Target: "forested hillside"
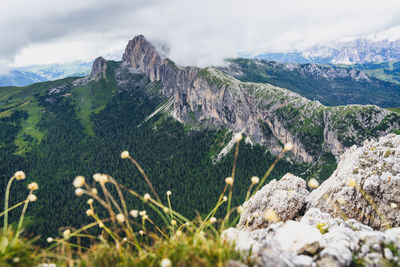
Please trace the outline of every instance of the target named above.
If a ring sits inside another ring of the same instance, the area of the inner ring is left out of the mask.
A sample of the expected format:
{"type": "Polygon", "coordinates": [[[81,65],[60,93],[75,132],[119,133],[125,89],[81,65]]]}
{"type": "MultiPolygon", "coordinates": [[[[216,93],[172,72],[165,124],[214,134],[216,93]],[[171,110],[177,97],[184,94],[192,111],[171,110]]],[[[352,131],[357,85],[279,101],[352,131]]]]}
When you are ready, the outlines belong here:
{"type": "MultiPolygon", "coordinates": [[[[89,177],[98,172],[110,174],[122,184],[141,192],[149,191],[138,171],[129,163],[120,159],[119,155],[122,150],[129,150],[146,171],[160,195],[169,190],[173,191],[172,202],[175,209],[189,216],[194,216],[196,211],[202,213],[209,210],[215,202],[226,177],[230,175],[233,162],[232,152],[214,165],[211,158],[216,156],[231,138],[232,132],[220,129],[202,129],[180,123],[162,113],[158,114],[145,122],[146,117],[168,100],[157,92],[160,88],[157,82],[152,83],[143,75],[130,75],[128,84],[118,88],[113,75],[114,69],[110,67],[107,72],[107,77],[84,86],[75,86],[68,85],[73,79],[44,83],[22,88],[1,88],[0,153],[1,162],[0,167],[0,194],[4,195],[5,183],[16,170],[23,169],[28,175],[26,183],[37,181],[41,189],[37,191],[38,201],[31,207],[28,233],[34,235],[49,236],[56,235],[59,227],[69,225],[78,226],[88,221],[87,216],[83,213],[86,203],[75,197],[72,181],[77,174],[89,177]]],[[[252,175],[262,176],[274,159],[262,146],[251,146],[242,142],[239,153],[235,191],[234,204],[242,203],[252,175]]],[[[304,177],[309,166],[305,164],[295,164],[281,160],[271,175],[271,179],[280,177],[288,171],[304,177]]],[[[25,197],[24,183],[14,183],[10,202],[15,203],[25,197]]],[[[139,201],[130,207],[144,208],[139,201]]],[[[110,63],[115,68],[119,63],[110,63]]]]}

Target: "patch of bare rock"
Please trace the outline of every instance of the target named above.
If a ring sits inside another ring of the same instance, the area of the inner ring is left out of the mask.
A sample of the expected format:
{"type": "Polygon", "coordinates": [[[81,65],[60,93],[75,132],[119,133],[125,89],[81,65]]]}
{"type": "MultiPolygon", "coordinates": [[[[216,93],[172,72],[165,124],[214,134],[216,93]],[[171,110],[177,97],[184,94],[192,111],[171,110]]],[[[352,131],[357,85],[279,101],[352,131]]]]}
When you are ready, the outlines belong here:
{"type": "Polygon", "coordinates": [[[237,249],[251,252],[258,266],[348,266],[358,263],[368,266],[400,266],[400,137],[400,135],[390,134],[377,140],[365,141],[362,147],[351,146],[341,157],[337,169],[331,177],[309,194],[304,180],[291,174],[287,174],[278,181],[273,180],[262,188],[244,204],[240,220],[236,228],[229,228],[223,232],[223,238],[235,242],[237,249]]]}

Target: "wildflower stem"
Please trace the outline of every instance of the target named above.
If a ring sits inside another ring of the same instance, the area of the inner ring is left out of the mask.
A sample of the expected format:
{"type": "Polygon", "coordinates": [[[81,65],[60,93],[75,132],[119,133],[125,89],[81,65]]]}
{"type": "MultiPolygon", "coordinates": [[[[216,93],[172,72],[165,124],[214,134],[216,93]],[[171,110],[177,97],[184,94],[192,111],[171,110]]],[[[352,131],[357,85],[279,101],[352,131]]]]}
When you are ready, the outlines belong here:
{"type": "Polygon", "coordinates": [[[1,213],[0,212],[0,217],[7,213],[8,212],[20,206],[25,203],[26,200],[25,200],[23,201],[22,201],[9,208],[1,213]]]}
{"type": "Polygon", "coordinates": [[[230,213],[227,213],[221,224],[221,231],[225,229],[225,224],[227,224],[230,216],[233,212],[235,209],[233,209],[228,212],[230,213]]]}
{"type": "Polygon", "coordinates": [[[287,150],[283,149],[272,164],[264,175],[260,182],[251,195],[252,197],[255,194],[264,183],[265,181],[268,177],[282,156],[283,156],[286,151],[287,150]]]}
{"type": "Polygon", "coordinates": [[[152,220],[148,218],[147,220],[154,226],[155,226],[156,229],[167,239],[168,239],[168,236],[155,224],[152,220]]]}
{"type": "MultiPolygon", "coordinates": [[[[231,207],[231,203],[233,187],[235,179],[235,174],[236,170],[237,160],[239,149],[239,145],[240,141],[239,139],[236,143],[236,148],[235,152],[234,161],[232,169],[231,177],[233,178],[233,182],[230,186],[228,200],[227,209],[227,213],[228,215],[231,207]]],[[[229,219],[229,216],[228,217],[229,219]]]]}
{"type": "MultiPolygon", "coordinates": [[[[17,239],[20,233],[21,227],[22,229],[22,225],[24,218],[24,216],[26,212],[29,202],[29,199],[27,198],[25,201],[25,203],[21,214],[17,228],[16,235],[15,233],[14,242],[17,239]]],[[[32,194],[33,190],[30,190],[30,191],[28,195],[32,194]]]]}
{"type": "MultiPolygon", "coordinates": [[[[166,218],[163,213],[164,212],[162,212],[154,205],[150,203],[148,203],[149,206],[155,211],[156,211],[161,218],[167,226],[169,224],[168,220],[166,218]]],[[[152,203],[154,201],[153,199],[152,203]]],[[[152,200],[151,198],[150,201],[152,200]]]]}
{"type": "Polygon", "coordinates": [[[161,200],[153,187],[148,177],[137,161],[130,156],[129,157],[129,158],[131,161],[138,169],[144,178],[146,182],[150,188],[152,192],[159,202],[161,203],[161,200]]]}
{"type": "MultiPolygon", "coordinates": [[[[141,195],[134,191],[130,189],[123,186],[121,187],[136,197],[144,201],[144,199],[141,195]]],[[[181,220],[185,222],[190,222],[189,220],[180,214],[172,210],[171,209],[171,213],[175,216],[181,220]]],[[[150,197],[150,201],[157,206],[162,209],[165,207],[165,206],[151,198],[150,197]]]]}
{"type": "MultiPolygon", "coordinates": [[[[97,222],[90,224],[90,227],[87,227],[88,225],[84,227],[83,227],[77,231],[72,234],[75,234],[81,232],[98,224],[103,223],[97,215],[95,214],[92,216],[96,221],[97,222]]],[[[114,235],[114,233],[107,227],[103,224],[103,228],[114,240],[117,244],[119,243],[118,238],[119,240],[118,236],[114,235]]]]}
{"type": "Polygon", "coordinates": [[[4,208],[5,216],[4,214],[4,219],[3,232],[5,236],[7,234],[8,224],[8,208],[9,196],[10,188],[12,183],[15,178],[15,176],[14,176],[10,178],[6,188],[5,201],[4,208]]]}
{"type": "Polygon", "coordinates": [[[89,191],[84,190],[84,193],[91,197],[92,197],[100,203],[104,208],[108,209],[107,205],[108,204],[101,199],[101,198],[94,194],[89,191]]]}
{"type": "Polygon", "coordinates": [[[226,191],[228,184],[225,184],[225,186],[217,202],[217,204],[221,201],[226,191]]]}
{"type": "MultiPolygon", "coordinates": [[[[111,182],[115,187],[119,196],[120,200],[122,204],[123,209],[125,217],[128,218],[129,216],[129,215],[126,203],[123,195],[119,185],[111,176],[108,176],[108,177],[111,182]]],[[[127,219],[126,222],[128,228],[132,233],[133,231],[133,230],[127,219]]]]}
{"type": "Polygon", "coordinates": [[[171,218],[169,219],[173,220],[174,218],[172,212],[172,207],[170,199],[170,197],[167,193],[167,198],[169,209],[170,214],[171,218]]]}
{"type": "Polygon", "coordinates": [[[253,187],[253,183],[251,184],[250,185],[246,194],[245,202],[249,199],[252,187],[253,187]]]}
{"type": "Polygon", "coordinates": [[[106,203],[107,203],[106,207],[109,212],[110,215],[113,222],[114,225],[115,223],[115,214],[113,210],[112,209],[111,203],[110,202],[108,190],[106,188],[104,183],[102,181],[100,184],[103,191],[104,195],[106,199],[106,203]]]}
{"type": "MultiPolygon", "coordinates": [[[[202,224],[203,225],[209,218],[213,216],[219,207],[219,206],[223,205],[221,204],[225,202],[223,201],[219,201],[212,211],[210,212],[204,220],[202,224]]],[[[201,226],[200,225],[199,230],[203,227],[201,226]]]]}
{"type": "Polygon", "coordinates": [[[121,208],[118,204],[117,202],[109,192],[107,190],[108,196],[109,198],[114,205],[117,210],[119,213],[123,213],[122,209],[121,208]]]}

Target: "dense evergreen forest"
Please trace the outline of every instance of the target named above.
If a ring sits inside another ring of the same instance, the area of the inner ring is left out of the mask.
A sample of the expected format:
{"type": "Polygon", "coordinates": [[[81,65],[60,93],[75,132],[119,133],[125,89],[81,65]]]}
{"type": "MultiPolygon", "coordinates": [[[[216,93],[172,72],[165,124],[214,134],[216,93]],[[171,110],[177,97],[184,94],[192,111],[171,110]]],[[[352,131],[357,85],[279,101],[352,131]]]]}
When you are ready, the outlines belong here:
{"type": "MultiPolygon", "coordinates": [[[[148,120],[144,119],[166,101],[160,94],[154,93],[161,88],[143,76],[137,75],[130,77],[130,84],[120,89],[112,75],[83,87],[64,86],[62,81],[29,86],[21,91],[31,90],[33,93],[28,96],[30,108],[25,110],[23,105],[12,104],[16,101],[16,95],[8,96],[9,106],[22,108],[3,109],[10,114],[0,118],[0,195],[4,197],[4,192],[7,181],[16,170],[25,170],[28,179],[13,183],[11,194],[11,204],[21,200],[27,196],[26,184],[35,180],[39,185],[37,193],[38,200],[30,205],[27,232],[32,236],[39,235],[44,238],[57,235],[63,226],[73,226],[78,228],[89,221],[85,213],[87,206],[85,197],[75,197],[72,182],[76,175],[84,175],[91,184],[93,173],[106,173],[114,177],[119,183],[143,194],[150,191],[138,170],[129,161],[120,159],[120,151],[127,150],[139,162],[150,178],[158,194],[165,200],[165,191],[172,190],[172,208],[190,217],[208,212],[214,205],[225,184],[224,179],[231,174],[234,155],[232,151],[219,162],[213,163],[213,158],[226,144],[233,134],[223,129],[204,128],[194,127],[180,123],[163,113],[158,114],[148,120]],[[39,114],[37,125],[32,125],[30,120],[39,114]],[[27,125],[32,128],[34,134],[25,134],[27,125]],[[48,90],[59,85],[58,90],[48,90]]],[[[242,142],[239,150],[233,204],[240,205],[243,201],[252,176],[262,176],[275,158],[259,145],[251,146],[242,142]]],[[[288,171],[306,178],[306,171],[311,167],[305,164],[298,164],[282,159],[277,165],[269,179],[280,178],[288,171]]],[[[146,209],[140,201],[128,198],[130,209],[146,209]]],[[[10,219],[15,220],[19,216],[18,212],[13,212],[10,219]]],[[[323,176],[329,176],[334,166],[323,176]]],[[[0,88],[0,92],[4,90],[13,91],[9,88],[0,88]]],[[[28,101],[21,98],[20,103],[28,101]]],[[[150,212],[150,217],[157,217],[150,212]]]]}

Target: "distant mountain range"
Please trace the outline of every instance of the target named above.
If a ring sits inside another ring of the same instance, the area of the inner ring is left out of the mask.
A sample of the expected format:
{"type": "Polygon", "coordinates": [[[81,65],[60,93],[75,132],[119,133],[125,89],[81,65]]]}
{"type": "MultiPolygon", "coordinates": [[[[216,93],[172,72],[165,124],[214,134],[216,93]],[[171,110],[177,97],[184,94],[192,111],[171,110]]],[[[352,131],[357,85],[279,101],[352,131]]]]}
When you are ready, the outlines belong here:
{"type": "Polygon", "coordinates": [[[317,45],[306,49],[289,51],[285,53],[267,53],[257,56],[257,58],[282,62],[307,63],[330,64],[356,64],[372,62],[379,62],[400,60],[400,40],[395,41],[383,40],[378,41],[367,39],[356,39],[356,40],[345,42],[341,42],[331,45],[317,45]]]}
{"type": "Polygon", "coordinates": [[[11,70],[8,74],[0,75],[0,86],[24,86],[39,82],[56,80],[68,77],[87,76],[90,72],[93,61],[85,62],[87,61],[75,61],[70,63],[58,64],[34,65],[33,66],[19,67],[11,70]]]}

